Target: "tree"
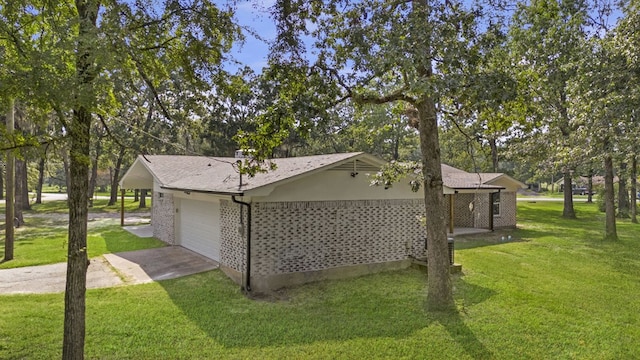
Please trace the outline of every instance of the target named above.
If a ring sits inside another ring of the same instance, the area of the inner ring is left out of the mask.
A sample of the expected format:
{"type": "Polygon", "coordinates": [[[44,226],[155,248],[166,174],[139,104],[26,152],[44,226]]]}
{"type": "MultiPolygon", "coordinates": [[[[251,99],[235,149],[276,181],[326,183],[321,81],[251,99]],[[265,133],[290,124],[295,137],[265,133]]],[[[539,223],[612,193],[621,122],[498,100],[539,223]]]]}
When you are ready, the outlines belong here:
{"type": "MultiPolygon", "coordinates": [[[[63,350],[63,359],[82,359],[84,355],[86,270],[88,264],[87,249],[88,178],[90,163],[90,130],[95,115],[107,113],[118,105],[110,101],[117,90],[114,84],[140,78],[158,101],[160,96],[155,90],[156,86],[175,74],[180,74],[185,85],[197,93],[210,91],[217,77],[224,77],[220,68],[223,53],[230,50],[232,42],[239,37],[239,30],[232,22],[231,9],[221,10],[208,0],[170,1],[160,6],[148,3],[114,1],[107,4],[92,0],[78,0],[74,2],[43,3],[25,0],[12,2],[10,6],[0,8],[0,39],[10,48],[11,60],[30,68],[24,74],[38,80],[33,82],[23,81],[18,88],[54,108],[62,125],[69,137],[69,231],[63,350]],[[40,62],[48,66],[33,66],[40,62]],[[71,112],[70,120],[64,115],[71,112]]],[[[168,109],[164,109],[166,119],[180,125],[168,109]]]]}
{"type": "Polygon", "coordinates": [[[289,130],[297,126],[307,130],[310,124],[326,115],[326,109],[350,99],[356,105],[402,104],[408,115],[418,126],[419,132],[427,228],[428,256],[428,309],[451,309],[454,305],[449,269],[440,151],[438,133],[438,120],[442,114],[441,106],[459,88],[482,86],[483,77],[477,70],[477,61],[483,56],[479,20],[483,9],[466,5],[458,1],[431,1],[421,0],[383,3],[370,0],[355,2],[332,1],[325,2],[277,1],[273,9],[278,31],[278,41],[273,45],[268,72],[279,95],[261,117],[255,135],[241,133],[238,138],[243,148],[257,149],[256,161],[263,158],[289,134],[289,130]],[[303,34],[312,34],[316,42],[317,57],[312,60],[307,59],[302,38],[303,34]],[[308,22],[315,23],[313,34],[305,28],[308,22]]]}
{"type": "MultiPolygon", "coordinates": [[[[589,146],[582,150],[590,157],[597,159],[604,162],[605,192],[604,200],[605,210],[605,239],[616,240],[617,236],[613,179],[614,175],[614,161],[622,160],[620,153],[629,151],[623,147],[629,143],[629,130],[634,129],[638,126],[633,124],[632,117],[628,107],[629,102],[627,84],[632,83],[631,74],[627,70],[623,54],[616,49],[613,33],[608,33],[601,37],[592,37],[584,44],[588,51],[584,51],[580,64],[580,75],[573,79],[570,93],[575,105],[573,111],[577,128],[576,137],[589,146]]],[[[619,174],[621,181],[620,185],[623,189],[619,198],[624,204],[625,194],[624,176],[621,167],[619,174]]]]}
{"type": "Polygon", "coordinates": [[[520,78],[528,84],[530,99],[541,110],[535,113],[543,117],[538,119],[539,126],[547,129],[545,136],[548,142],[549,155],[562,170],[564,179],[564,201],[563,218],[575,218],[572,193],[572,174],[575,167],[575,161],[579,156],[581,148],[572,142],[572,134],[575,130],[571,113],[571,102],[568,93],[569,82],[577,76],[577,67],[582,55],[582,39],[586,37],[585,30],[587,23],[587,4],[581,0],[569,0],[565,1],[555,0],[545,1],[539,0],[526,4],[518,4],[510,29],[511,46],[513,53],[513,63],[517,66],[520,78]]]}

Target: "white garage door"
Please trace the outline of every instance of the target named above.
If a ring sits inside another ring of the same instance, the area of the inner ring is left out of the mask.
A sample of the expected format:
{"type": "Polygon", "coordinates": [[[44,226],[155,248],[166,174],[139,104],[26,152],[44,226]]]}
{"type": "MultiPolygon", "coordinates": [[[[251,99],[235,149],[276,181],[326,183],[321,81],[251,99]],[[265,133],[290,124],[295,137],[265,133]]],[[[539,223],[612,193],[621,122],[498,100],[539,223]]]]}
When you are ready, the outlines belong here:
{"type": "Polygon", "coordinates": [[[179,212],[180,222],[180,245],[191,250],[217,261],[220,259],[220,206],[218,201],[210,202],[181,199],[179,212]]]}

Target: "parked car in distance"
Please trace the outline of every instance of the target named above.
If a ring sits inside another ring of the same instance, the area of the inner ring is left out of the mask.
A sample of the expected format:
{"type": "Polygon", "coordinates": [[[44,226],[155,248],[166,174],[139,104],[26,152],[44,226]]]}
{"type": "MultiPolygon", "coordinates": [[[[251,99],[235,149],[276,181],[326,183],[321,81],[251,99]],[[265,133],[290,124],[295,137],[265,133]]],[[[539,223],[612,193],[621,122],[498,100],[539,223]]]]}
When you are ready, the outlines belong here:
{"type": "MultiPolygon", "coordinates": [[[[587,195],[588,193],[588,191],[586,187],[576,187],[572,189],[573,196],[574,195],[587,195]]],[[[591,193],[593,194],[593,190],[591,193]]]]}

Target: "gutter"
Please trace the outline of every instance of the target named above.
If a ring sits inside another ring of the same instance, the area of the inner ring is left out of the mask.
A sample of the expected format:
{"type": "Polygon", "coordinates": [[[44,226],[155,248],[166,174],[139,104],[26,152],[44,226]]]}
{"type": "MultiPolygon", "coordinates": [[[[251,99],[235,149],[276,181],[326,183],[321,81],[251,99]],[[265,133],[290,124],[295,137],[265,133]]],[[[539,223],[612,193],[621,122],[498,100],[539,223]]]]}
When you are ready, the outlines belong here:
{"type": "Polygon", "coordinates": [[[167,190],[182,191],[186,193],[190,193],[193,192],[195,193],[212,194],[230,196],[234,197],[235,196],[244,196],[244,193],[234,192],[224,192],[216,191],[198,190],[179,188],[163,186],[160,186],[161,189],[167,190]]]}
{"type": "MultiPolygon", "coordinates": [[[[244,279],[243,290],[247,293],[251,292],[250,278],[251,262],[250,264],[251,250],[251,223],[252,221],[251,204],[236,199],[236,195],[231,196],[233,202],[247,207],[247,224],[246,262],[246,275],[244,279]]],[[[242,222],[242,215],[241,220],[242,222]]]]}

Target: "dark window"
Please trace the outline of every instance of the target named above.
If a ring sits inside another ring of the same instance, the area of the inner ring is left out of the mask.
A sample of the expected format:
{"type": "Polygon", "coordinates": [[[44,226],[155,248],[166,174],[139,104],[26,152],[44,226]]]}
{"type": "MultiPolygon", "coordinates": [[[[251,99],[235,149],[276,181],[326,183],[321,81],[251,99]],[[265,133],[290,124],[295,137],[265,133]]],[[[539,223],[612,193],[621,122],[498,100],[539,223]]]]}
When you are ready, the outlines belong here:
{"type": "Polygon", "coordinates": [[[494,216],[499,216],[501,212],[500,199],[500,193],[493,193],[492,196],[492,212],[494,216]]]}

